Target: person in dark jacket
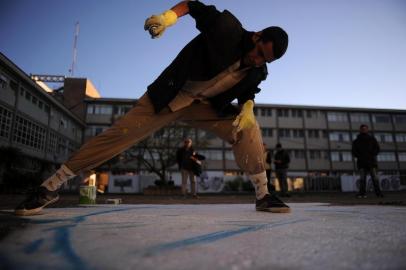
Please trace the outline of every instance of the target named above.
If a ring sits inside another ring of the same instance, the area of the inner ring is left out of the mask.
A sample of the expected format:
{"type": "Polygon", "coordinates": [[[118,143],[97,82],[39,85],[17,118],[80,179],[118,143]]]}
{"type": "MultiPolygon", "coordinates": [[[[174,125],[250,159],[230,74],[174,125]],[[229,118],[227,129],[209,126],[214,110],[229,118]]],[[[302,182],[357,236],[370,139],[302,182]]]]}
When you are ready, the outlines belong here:
{"type": "Polygon", "coordinates": [[[279,142],[276,146],[276,152],[274,156],[274,161],[273,161],[275,168],[275,173],[277,178],[279,182],[279,185],[281,189],[281,196],[285,196],[288,197],[290,196],[288,192],[287,173],[287,169],[289,168],[290,158],[290,157],[287,151],[283,149],[281,144],[279,142]]]}
{"type": "Polygon", "coordinates": [[[110,128],[88,141],[64,163],[56,173],[44,181],[37,193],[29,197],[16,208],[16,215],[32,215],[40,212],[42,208],[58,199],[57,189],[70,178],[96,167],[137,143],[154,132],[174,121],[181,121],[194,127],[206,130],[215,134],[232,145],[237,164],[250,178],[256,190],[256,210],[272,212],[290,212],[290,208],[279,199],[268,191],[264,162],[261,157],[263,150],[261,133],[253,112],[255,95],[261,90],[257,87],[267,76],[267,64],[281,58],[286,52],[288,45],[288,35],[281,27],[273,26],[255,32],[246,30],[235,16],[227,10],[220,11],[214,6],[204,4],[198,1],[183,1],[161,14],[151,16],[145,22],[144,28],[154,38],[161,37],[165,30],[176,23],[180,17],[189,14],[195,21],[199,34],[186,45],[169,65],[147,89],[146,93],[139,99],[133,108],[110,128]],[[239,101],[237,107],[231,103],[235,100],[239,101]]]}
{"type": "Polygon", "coordinates": [[[185,197],[187,193],[187,181],[189,177],[191,188],[191,193],[193,197],[197,197],[196,182],[196,178],[195,174],[196,170],[196,163],[197,159],[195,157],[195,152],[192,146],[192,139],[188,138],[184,140],[184,146],[178,149],[176,154],[177,158],[178,167],[181,172],[182,180],[182,193],[185,197]]]}
{"type": "Polygon", "coordinates": [[[357,159],[357,167],[359,171],[360,175],[360,187],[359,192],[357,196],[360,198],[366,198],[366,180],[367,174],[370,174],[372,182],[374,187],[375,193],[377,197],[384,197],[380,189],[379,182],[377,175],[377,156],[380,151],[379,145],[375,137],[369,134],[368,126],[364,124],[360,126],[360,132],[357,137],[353,142],[352,147],[352,152],[353,156],[357,159]]]}

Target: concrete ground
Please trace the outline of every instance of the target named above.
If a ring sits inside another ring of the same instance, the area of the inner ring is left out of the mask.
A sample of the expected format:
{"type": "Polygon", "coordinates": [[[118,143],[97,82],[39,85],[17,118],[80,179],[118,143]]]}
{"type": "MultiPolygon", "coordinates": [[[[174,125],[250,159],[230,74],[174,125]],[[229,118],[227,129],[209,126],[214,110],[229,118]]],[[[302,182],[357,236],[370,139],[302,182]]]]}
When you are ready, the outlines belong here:
{"type": "MultiPolygon", "coordinates": [[[[406,207],[379,205],[334,206],[318,203],[290,203],[292,214],[274,214],[254,211],[253,204],[174,204],[168,205],[148,204],[126,205],[100,205],[89,207],[63,208],[50,208],[44,210],[44,214],[28,218],[24,226],[10,233],[2,240],[0,248],[0,269],[184,269],[277,269],[406,269],[406,207]]],[[[2,216],[7,216],[8,211],[2,211],[2,216]]]]}

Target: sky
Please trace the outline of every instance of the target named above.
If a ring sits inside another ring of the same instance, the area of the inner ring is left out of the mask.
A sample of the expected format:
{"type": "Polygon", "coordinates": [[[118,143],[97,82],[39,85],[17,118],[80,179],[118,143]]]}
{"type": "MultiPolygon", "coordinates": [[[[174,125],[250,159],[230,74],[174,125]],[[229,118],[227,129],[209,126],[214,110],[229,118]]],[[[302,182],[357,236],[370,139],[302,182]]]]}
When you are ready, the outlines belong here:
{"type": "MultiPolygon", "coordinates": [[[[259,86],[262,90],[255,99],[256,103],[373,108],[406,109],[406,1],[402,0],[254,0],[205,0],[205,4],[213,4],[220,10],[226,9],[233,13],[248,31],[258,31],[272,25],[282,26],[289,35],[289,46],[285,55],[280,59],[268,65],[269,77],[259,86]]],[[[199,33],[191,16],[181,17],[176,24],[168,29],[160,39],[151,39],[143,27],[146,18],[154,14],[158,14],[174,6],[179,1],[165,0],[35,0],[0,0],[0,51],[28,74],[68,75],[73,57],[73,42],[76,22],[79,21],[80,28],[77,46],[77,62],[74,72],[74,77],[85,77],[91,80],[103,97],[138,98],[190,40],[199,33]]]]}

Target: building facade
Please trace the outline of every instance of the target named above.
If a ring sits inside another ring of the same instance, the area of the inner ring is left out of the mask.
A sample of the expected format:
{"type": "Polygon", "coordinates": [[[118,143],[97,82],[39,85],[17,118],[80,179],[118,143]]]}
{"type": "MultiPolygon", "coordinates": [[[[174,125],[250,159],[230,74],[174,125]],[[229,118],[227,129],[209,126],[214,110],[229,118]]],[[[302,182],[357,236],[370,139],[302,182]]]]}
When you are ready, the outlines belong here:
{"type": "Polygon", "coordinates": [[[85,122],[72,113],[69,109],[62,104],[43,88],[39,85],[5,56],[0,53],[0,147],[11,147],[20,149],[24,161],[18,171],[38,172],[44,164],[48,164],[52,166],[57,166],[68,158],[71,153],[80,147],[83,142],[83,131],[85,127],[85,122]]]}
{"type": "MultiPolygon", "coordinates": [[[[382,172],[389,174],[406,174],[406,111],[400,110],[309,106],[257,104],[254,111],[261,128],[264,142],[272,152],[277,143],[281,143],[289,153],[291,158],[290,171],[299,175],[331,175],[352,174],[356,169],[355,161],[351,153],[352,142],[358,134],[360,124],[368,124],[371,133],[377,138],[382,150],[378,156],[379,168],[382,172]]],[[[87,99],[86,138],[96,135],[106,129],[117,119],[128,111],[137,101],[133,99],[101,99],[87,99]]],[[[197,150],[207,157],[206,169],[228,173],[237,173],[239,170],[235,163],[231,147],[228,143],[203,130],[196,129],[191,135],[196,143],[203,139],[207,140],[206,147],[197,150]]]]}

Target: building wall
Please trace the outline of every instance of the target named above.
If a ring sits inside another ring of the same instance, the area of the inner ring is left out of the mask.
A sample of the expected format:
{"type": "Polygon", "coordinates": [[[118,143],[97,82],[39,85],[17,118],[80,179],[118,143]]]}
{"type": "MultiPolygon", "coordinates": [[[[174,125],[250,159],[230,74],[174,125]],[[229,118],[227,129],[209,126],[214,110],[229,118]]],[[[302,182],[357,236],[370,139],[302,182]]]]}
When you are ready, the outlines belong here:
{"type": "Polygon", "coordinates": [[[40,87],[26,74],[4,56],[0,54],[0,146],[9,146],[19,148],[26,157],[35,159],[41,162],[61,163],[65,161],[71,153],[81,145],[82,141],[82,135],[84,128],[84,124],[48,93],[40,87]]]}

